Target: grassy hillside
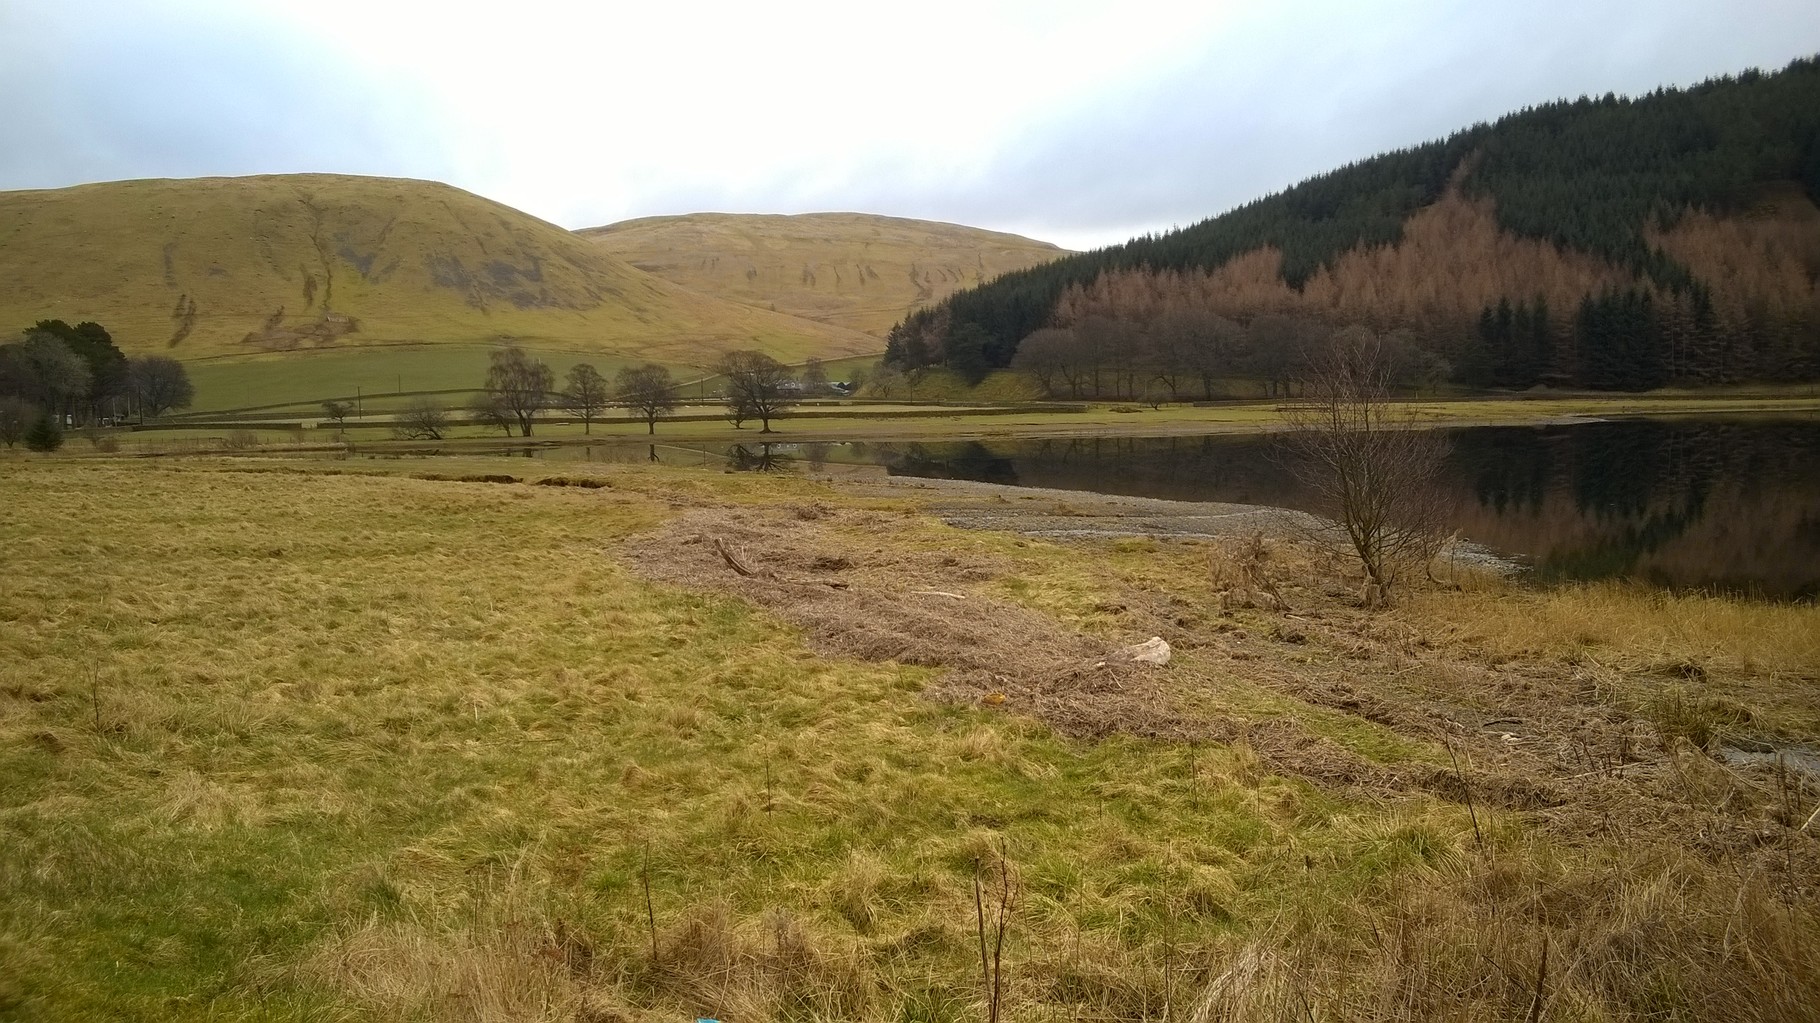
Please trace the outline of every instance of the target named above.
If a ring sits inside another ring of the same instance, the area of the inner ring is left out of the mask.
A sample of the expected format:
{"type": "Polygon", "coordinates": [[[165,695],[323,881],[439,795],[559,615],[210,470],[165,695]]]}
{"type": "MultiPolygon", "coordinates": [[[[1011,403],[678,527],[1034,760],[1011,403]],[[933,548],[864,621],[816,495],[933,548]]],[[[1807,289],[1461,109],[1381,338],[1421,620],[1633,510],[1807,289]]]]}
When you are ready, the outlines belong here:
{"type": "Polygon", "coordinates": [[[643,218],[578,232],[614,256],[677,284],[752,306],[783,312],[883,337],[890,326],[911,311],[938,302],[954,292],[1065,255],[1057,246],[1023,237],[952,224],[851,213],[820,213],[789,216],[704,213],[681,216],[643,218]]]}
{"type": "Polygon", "coordinates": [[[187,361],[256,354],[401,344],[482,344],[513,337],[536,349],[702,363],[728,347],[758,347],[789,361],[876,351],[877,341],[860,332],[719,300],[650,276],[554,225],[450,186],[423,181],[324,175],[112,182],[57,190],[0,192],[0,324],[26,325],[42,318],[101,321],[128,353],[163,352],[187,361]]]}

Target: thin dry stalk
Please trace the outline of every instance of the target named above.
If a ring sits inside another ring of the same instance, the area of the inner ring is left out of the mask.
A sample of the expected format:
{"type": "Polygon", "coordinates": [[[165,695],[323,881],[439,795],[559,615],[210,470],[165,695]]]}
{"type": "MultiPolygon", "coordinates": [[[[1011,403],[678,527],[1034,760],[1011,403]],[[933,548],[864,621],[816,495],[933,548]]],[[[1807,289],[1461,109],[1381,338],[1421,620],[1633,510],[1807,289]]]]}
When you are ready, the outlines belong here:
{"type": "Polygon", "coordinates": [[[983,984],[987,1001],[987,1023],[999,1023],[1002,1009],[1003,983],[1002,957],[1011,910],[1015,899],[1008,860],[1002,850],[999,855],[998,873],[1000,882],[992,929],[990,951],[988,947],[988,926],[984,906],[984,897],[979,868],[976,864],[973,882],[976,910],[976,925],[983,984]]]}
{"type": "Polygon", "coordinates": [[[92,666],[88,669],[89,691],[90,689],[93,728],[97,736],[103,732],[103,725],[99,698],[100,686],[100,671],[92,666]]]}
{"type": "Polygon", "coordinates": [[[1477,815],[1470,782],[1462,769],[1452,741],[1444,740],[1457,779],[1460,782],[1472,825],[1476,844],[1479,849],[1484,850],[1484,841],[1477,815]]]}
{"type": "Polygon", "coordinates": [[[659,949],[649,870],[649,849],[648,844],[645,849],[641,865],[641,876],[652,954],[652,960],[655,964],[659,959],[659,949]]]}
{"type": "Polygon", "coordinates": [[[1543,936],[1534,994],[1526,1018],[1527,1023],[1540,1023],[1544,1009],[1548,963],[1549,941],[1546,931],[1543,936]]]}

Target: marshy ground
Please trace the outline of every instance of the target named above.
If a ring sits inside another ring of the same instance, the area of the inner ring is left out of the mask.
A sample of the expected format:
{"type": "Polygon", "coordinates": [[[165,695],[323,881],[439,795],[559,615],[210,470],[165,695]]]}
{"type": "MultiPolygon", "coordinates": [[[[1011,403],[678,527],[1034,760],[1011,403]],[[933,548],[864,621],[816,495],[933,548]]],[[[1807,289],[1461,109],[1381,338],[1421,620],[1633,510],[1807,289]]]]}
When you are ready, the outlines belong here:
{"type": "Polygon", "coordinates": [[[1820,783],[1800,759],[1820,735],[1820,609],[1602,585],[1538,591],[1470,572],[1367,612],[1342,566],[1268,535],[1259,513],[1096,498],[639,466],[547,468],[501,458],[322,461],[85,459],[0,465],[0,1018],[565,1020],[984,1019],[978,922],[1009,892],[1002,974],[1005,1019],[1799,1019],[1820,1017],[1820,783]],[[1121,662],[1114,651],[1157,634],[1175,649],[1167,668],[1121,662]]]}

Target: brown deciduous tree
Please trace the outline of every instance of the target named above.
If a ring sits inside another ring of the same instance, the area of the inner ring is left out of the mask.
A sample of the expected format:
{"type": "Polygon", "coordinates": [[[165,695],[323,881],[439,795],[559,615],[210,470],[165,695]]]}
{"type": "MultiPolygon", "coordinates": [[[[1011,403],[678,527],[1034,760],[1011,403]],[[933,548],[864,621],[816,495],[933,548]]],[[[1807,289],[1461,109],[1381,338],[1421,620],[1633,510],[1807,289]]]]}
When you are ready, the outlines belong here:
{"type": "Polygon", "coordinates": [[[499,428],[509,438],[515,419],[511,411],[500,397],[492,392],[481,392],[468,403],[468,410],[474,422],[499,428]]]}
{"type": "MultiPolygon", "coordinates": [[[[591,433],[591,423],[607,405],[611,397],[607,381],[592,364],[580,363],[571,368],[566,377],[565,388],[561,395],[562,406],[584,421],[584,434],[591,433]]],[[[622,369],[622,388],[624,373],[622,369]]]]}
{"type": "Polygon", "coordinates": [[[331,400],[320,403],[325,418],[337,423],[338,430],[345,426],[345,419],[354,412],[355,408],[353,403],[342,401],[331,400]]]}
{"type": "Polygon", "coordinates": [[[770,421],[797,404],[797,397],[785,387],[791,380],[788,368],[771,357],[755,350],[742,350],[728,353],[715,365],[716,372],[725,379],[723,398],[736,422],[748,418],[758,418],[762,424],[761,432],[771,433],[770,421]]]}
{"type": "Polygon", "coordinates": [[[520,429],[521,436],[532,436],[536,414],[547,406],[553,385],[553,374],[547,364],[531,357],[515,345],[507,345],[492,352],[485,388],[510,414],[520,429]]]}
{"type": "Polygon", "coordinates": [[[142,418],[155,418],[173,409],[189,407],[194,398],[194,388],[183,365],[176,360],[166,356],[151,355],[132,359],[128,366],[129,386],[142,418]]]}
{"type": "Polygon", "coordinates": [[[652,362],[640,367],[625,367],[616,375],[620,399],[632,410],[646,421],[649,434],[654,434],[656,420],[674,410],[678,403],[675,384],[667,368],[652,362]]]}
{"type": "Polygon", "coordinates": [[[1078,397],[1079,374],[1071,371],[1078,360],[1074,336],[1071,331],[1054,328],[1045,328],[1033,332],[1020,343],[1012,361],[1012,367],[1033,376],[1047,395],[1055,396],[1057,377],[1067,380],[1073,396],[1078,397]]]}
{"type": "Polygon", "coordinates": [[[441,440],[448,427],[449,419],[447,411],[434,398],[420,397],[412,400],[397,417],[394,433],[402,439],[425,440],[441,440]]]}
{"type": "Polygon", "coordinates": [[[1283,409],[1292,453],[1291,470],[1317,500],[1317,511],[1333,523],[1312,530],[1312,538],[1338,553],[1356,555],[1367,577],[1363,598],[1368,606],[1383,602],[1403,569],[1426,565],[1439,547],[1443,523],[1438,481],[1448,449],[1446,438],[1422,426],[1390,399],[1392,364],[1381,338],[1367,327],[1355,326],[1336,332],[1328,343],[1311,350],[1305,364],[1303,398],[1283,409]]]}

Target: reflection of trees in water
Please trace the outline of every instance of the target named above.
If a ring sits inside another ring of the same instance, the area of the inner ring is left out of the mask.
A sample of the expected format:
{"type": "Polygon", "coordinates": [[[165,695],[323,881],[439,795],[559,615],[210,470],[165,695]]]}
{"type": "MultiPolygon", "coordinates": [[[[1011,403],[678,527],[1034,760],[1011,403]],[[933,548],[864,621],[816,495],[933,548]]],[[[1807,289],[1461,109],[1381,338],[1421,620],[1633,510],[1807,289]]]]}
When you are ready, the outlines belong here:
{"type": "Polygon", "coordinates": [[[1462,508],[1462,519],[1473,536],[1498,548],[1529,553],[1541,578],[1578,579],[1635,576],[1678,587],[1723,587],[1786,597],[1814,593],[1820,580],[1820,541],[1803,525],[1820,493],[1820,424],[1639,421],[1569,427],[1462,431],[1455,457],[1471,478],[1478,507],[1462,508]]]}
{"type": "MultiPolygon", "coordinates": [[[[1681,587],[1718,586],[1787,597],[1820,592],[1820,422],[1636,422],[1571,426],[1494,428],[1455,431],[1449,485],[1456,490],[1454,521],[1467,537],[1499,550],[1527,555],[1543,578],[1588,579],[1630,574],[1681,587]]],[[[870,445],[869,458],[897,473],[1176,499],[1308,507],[1268,438],[1216,436],[1168,438],[1080,438],[1031,441],[870,445]]]]}
{"type": "Polygon", "coordinates": [[[772,472],[785,470],[791,466],[795,460],[792,456],[783,453],[782,446],[769,443],[754,445],[737,444],[728,449],[727,457],[731,467],[738,471],[772,472]]]}
{"type": "Polygon", "coordinates": [[[1019,476],[1010,458],[994,453],[984,442],[918,443],[877,443],[870,446],[871,458],[893,474],[929,478],[973,480],[1017,486],[1019,476]]]}

